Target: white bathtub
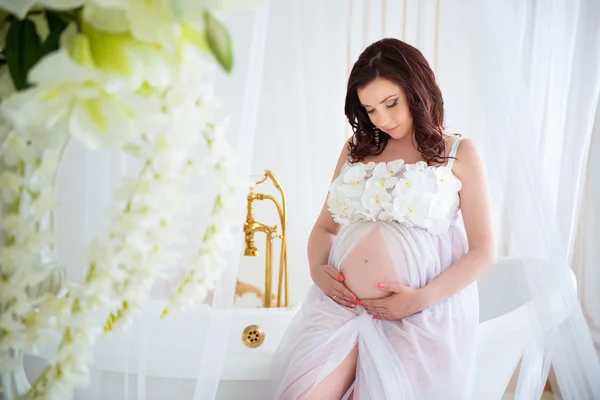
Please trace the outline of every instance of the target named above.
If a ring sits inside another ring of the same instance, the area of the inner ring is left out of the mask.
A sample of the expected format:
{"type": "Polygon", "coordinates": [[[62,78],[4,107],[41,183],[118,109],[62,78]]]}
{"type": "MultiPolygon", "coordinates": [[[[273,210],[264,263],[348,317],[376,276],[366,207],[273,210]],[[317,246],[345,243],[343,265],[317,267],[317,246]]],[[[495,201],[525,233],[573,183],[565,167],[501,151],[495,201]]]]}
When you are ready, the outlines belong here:
{"type": "MultiPolygon", "coordinates": [[[[134,342],[129,338],[136,337],[134,332],[124,334],[117,332],[110,335],[97,346],[95,367],[103,370],[101,385],[89,387],[86,391],[77,394],[76,398],[89,400],[98,399],[137,399],[135,374],[137,362],[128,350],[142,344],[153,350],[148,353],[144,399],[151,400],[169,398],[191,400],[198,368],[194,354],[200,353],[204,326],[201,310],[183,315],[175,315],[161,321],[157,318],[164,304],[155,301],[148,304],[145,312],[153,317],[146,320],[149,335],[134,342]],[[128,385],[124,385],[123,373],[131,373],[128,385]],[[126,386],[128,395],[123,394],[126,386]]],[[[474,399],[494,400],[501,398],[518,363],[525,345],[531,334],[528,299],[519,296],[515,288],[516,271],[525,266],[520,259],[501,259],[497,266],[479,280],[480,306],[480,340],[478,346],[478,364],[474,399]]],[[[269,366],[272,353],[297,308],[285,309],[235,309],[231,328],[229,348],[217,399],[227,400],[241,398],[268,399],[269,366]],[[259,325],[265,333],[265,342],[259,348],[249,348],[242,343],[242,332],[250,325],[259,325]]],[[[28,357],[26,364],[27,376],[35,376],[42,366],[42,358],[28,357]]]]}

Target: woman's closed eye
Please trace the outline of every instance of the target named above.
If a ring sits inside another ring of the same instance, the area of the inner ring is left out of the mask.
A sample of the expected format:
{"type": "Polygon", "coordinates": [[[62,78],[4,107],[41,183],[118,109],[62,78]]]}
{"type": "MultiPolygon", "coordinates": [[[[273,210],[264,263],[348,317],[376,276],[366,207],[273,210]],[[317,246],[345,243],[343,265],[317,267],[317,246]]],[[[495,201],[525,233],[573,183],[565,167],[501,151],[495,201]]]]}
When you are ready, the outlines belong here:
{"type": "MultiPolygon", "coordinates": [[[[390,109],[391,108],[395,107],[398,103],[398,99],[395,99],[392,103],[388,104],[386,104],[386,108],[390,109]]],[[[370,109],[372,110],[367,110],[365,111],[369,114],[373,114],[376,110],[374,109],[370,109]]]]}
{"type": "Polygon", "coordinates": [[[391,103],[386,105],[387,109],[395,107],[398,103],[398,99],[396,99],[391,103]]]}

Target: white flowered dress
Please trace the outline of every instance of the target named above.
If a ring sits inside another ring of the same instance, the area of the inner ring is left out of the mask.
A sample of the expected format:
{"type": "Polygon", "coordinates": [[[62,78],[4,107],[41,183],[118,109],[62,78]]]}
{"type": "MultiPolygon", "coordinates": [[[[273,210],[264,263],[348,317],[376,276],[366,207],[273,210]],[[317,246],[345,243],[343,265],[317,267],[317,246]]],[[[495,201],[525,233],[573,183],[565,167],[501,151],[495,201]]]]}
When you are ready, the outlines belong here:
{"type": "MultiPolygon", "coordinates": [[[[312,286],[279,346],[274,360],[273,377],[274,399],[307,399],[312,389],[335,369],[354,348],[358,347],[358,362],[355,382],[346,397],[352,392],[353,400],[470,400],[474,369],[476,337],[479,313],[477,288],[475,282],[459,293],[432,307],[400,321],[375,321],[360,305],[353,309],[340,306],[334,302],[317,287],[312,286]]],[[[423,162],[407,165],[401,160],[384,163],[345,163],[339,176],[331,184],[328,205],[335,221],[345,226],[336,238],[330,252],[329,263],[342,271],[346,260],[362,241],[378,229],[382,250],[389,253],[398,282],[413,287],[423,287],[464,255],[467,250],[466,234],[458,222],[460,181],[452,172],[453,158],[445,166],[433,167],[423,162]]],[[[461,138],[457,138],[449,155],[454,158],[461,138]]]]}

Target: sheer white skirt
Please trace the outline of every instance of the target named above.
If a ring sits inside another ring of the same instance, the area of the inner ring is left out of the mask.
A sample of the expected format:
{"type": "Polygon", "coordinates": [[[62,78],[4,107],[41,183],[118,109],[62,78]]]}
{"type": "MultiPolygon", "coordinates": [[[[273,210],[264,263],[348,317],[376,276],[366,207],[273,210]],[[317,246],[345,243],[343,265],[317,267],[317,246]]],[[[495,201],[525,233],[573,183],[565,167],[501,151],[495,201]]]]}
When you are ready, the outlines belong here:
{"type": "MultiPolygon", "coordinates": [[[[345,399],[352,393],[354,400],[404,400],[470,399],[473,381],[478,320],[478,297],[476,284],[472,284],[461,292],[430,308],[400,321],[375,321],[359,304],[355,309],[340,306],[313,285],[309,290],[298,313],[288,328],[277,350],[273,365],[273,391],[275,399],[306,399],[315,386],[330,374],[357,347],[358,353],[355,381],[346,394],[345,399]]],[[[465,254],[467,247],[465,233],[456,224],[443,234],[435,235],[419,228],[408,228],[393,222],[358,222],[343,229],[334,241],[330,254],[329,263],[344,272],[346,285],[361,299],[386,296],[375,284],[381,281],[408,285],[415,288],[424,286],[465,254]]]]}

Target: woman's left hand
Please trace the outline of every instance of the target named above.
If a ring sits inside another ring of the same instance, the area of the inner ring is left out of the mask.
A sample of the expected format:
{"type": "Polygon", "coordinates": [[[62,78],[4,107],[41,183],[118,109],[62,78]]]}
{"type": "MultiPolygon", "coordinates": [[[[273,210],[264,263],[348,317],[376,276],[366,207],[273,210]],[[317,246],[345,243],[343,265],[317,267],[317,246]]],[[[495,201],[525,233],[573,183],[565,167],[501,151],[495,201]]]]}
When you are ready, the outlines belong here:
{"type": "Polygon", "coordinates": [[[402,285],[378,283],[378,287],[383,291],[392,292],[389,296],[379,299],[363,300],[364,306],[367,312],[372,315],[375,319],[382,320],[400,320],[421,311],[426,308],[424,298],[423,290],[402,285]]]}

